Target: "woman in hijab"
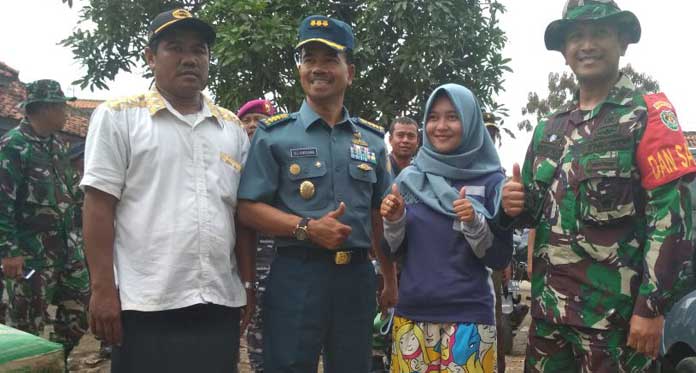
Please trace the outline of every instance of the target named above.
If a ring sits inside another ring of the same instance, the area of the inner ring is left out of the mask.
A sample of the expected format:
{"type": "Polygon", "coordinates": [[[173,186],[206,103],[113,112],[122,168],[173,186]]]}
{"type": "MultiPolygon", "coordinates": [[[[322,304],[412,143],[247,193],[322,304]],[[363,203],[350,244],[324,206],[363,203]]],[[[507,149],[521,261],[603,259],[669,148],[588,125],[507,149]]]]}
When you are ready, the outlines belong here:
{"type": "Polygon", "coordinates": [[[494,306],[494,292],[490,274],[492,270],[504,268],[510,260],[512,249],[512,231],[502,231],[489,221],[495,216],[499,207],[504,174],[494,145],[484,127],[480,108],[474,95],[465,87],[453,83],[436,88],[428,100],[425,110],[425,134],[422,147],[411,165],[401,172],[381,206],[386,239],[391,254],[402,255],[404,260],[400,278],[399,301],[396,307],[393,334],[392,373],[432,372],[495,372],[496,352],[494,306]]]}

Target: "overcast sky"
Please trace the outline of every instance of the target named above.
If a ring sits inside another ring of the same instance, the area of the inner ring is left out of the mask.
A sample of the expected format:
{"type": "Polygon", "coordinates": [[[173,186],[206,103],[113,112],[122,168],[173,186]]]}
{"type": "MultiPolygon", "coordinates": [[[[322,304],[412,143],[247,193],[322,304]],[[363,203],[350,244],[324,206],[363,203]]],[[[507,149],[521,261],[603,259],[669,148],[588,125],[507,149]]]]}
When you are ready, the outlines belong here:
{"type": "MultiPolygon", "coordinates": [[[[76,1],[73,10],[59,0],[4,0],[3,5],[3,19],[0,23],[0,60],[20,71],[20,79],[25,82],[43,78],[57,79],[67,92],[82,98],[106,99],[135,94],[147,89],[149,82],[135,74],[119,74],[108,91],[82,91],[79,87],[69,88],[71,82],[81,77],[82,69],[72,58],[71,50],[57,45],[59,41],[68,36],[76,25],[80,0],[76,1]]],[[[619,5],[637,15],[643,27],[643,35],[639,44],[630,46],[621,64],[630,63],[637,71],[647,73],[657,80],[676,108],[682,127],[686,130],[696,130],[696,76],[694,72],[696,49],[693,42],[696,35],[695,23],[693,19],[696,3],[682,0],[619,0],[619,5]]],[[[533,91],[546,94],[548,73],[566,71],[561,53],[546,51],[543,41],[543,34],[548,23],[560,17],[564,0],[502,0],[508,11],[503,15],[501,24],[509,39],[503,55],[512,59],[511,66],[514,72],[505,74],[505,91],[497,100],[510,109],[511,117],[504,122],[508,128],[516,128],[514,124],[521,120],[520,108],[525,105],[528,92],[533,91]]],[[[503,165],[510,170],[511,163],[522,158],[529,140],[529,134],[518,134],[518,140],[505,139],[505,145],[501,150],[503,165]]]]}

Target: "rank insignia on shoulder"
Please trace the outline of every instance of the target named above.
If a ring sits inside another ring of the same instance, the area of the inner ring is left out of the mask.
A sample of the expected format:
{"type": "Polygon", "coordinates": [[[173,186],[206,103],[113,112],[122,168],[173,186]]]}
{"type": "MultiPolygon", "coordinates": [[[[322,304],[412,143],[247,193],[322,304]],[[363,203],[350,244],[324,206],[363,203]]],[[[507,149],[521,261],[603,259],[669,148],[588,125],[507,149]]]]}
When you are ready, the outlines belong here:
{"type": "Polygon", "coordinates": [[[371,122],[366,120],[362,118],[357,118],[357,123],[363,127],[370,130],[375,133],[382,137],[384,137],[385,133],[385,131],[383,127],[371,122]]]}
{"type": "Polygon", "coordinates": [[[288,114],[278,114],[265,119],[264,119],[260,121],[266,128],[270,128],[279,124],[287,122],[288,120],[293,118],[288,114]]]}

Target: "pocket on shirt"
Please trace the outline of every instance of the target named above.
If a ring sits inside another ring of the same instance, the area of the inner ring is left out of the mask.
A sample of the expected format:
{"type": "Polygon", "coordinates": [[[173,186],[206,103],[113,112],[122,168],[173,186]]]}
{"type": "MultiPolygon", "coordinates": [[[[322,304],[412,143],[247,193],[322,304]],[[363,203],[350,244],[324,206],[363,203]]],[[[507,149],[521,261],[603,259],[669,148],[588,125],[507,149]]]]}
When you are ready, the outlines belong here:
{"type": "Polygon", "coordinates": [[[350,206],[365,207],[370,207],[374,190],[374,186],[377,181],[377,175],[375,169],[376,165],[370,163],[360,162],[349,162],[349,174],[353,182],[352,187],[356,192],[350,194],[351,200],[350,206]]]}
{"type": "Polygon", "coordinates": [[[550,185],[554,177],[558,165],[557,161],[548,157],[542,156],[537,156],[534,160],[533,168],[534,172],[533,180],[539,185],[543,187],[550,185]]]}
{"type": "Polygon", "coordinates": [[[582,164],[579,182],[578,198],[580,219],[586,223],[598,225],[605,225],[617,223],[635,215],[636,211],[634,189],[634,183],[630,168],[625,169],[620,166],[618,157],[611,158],[600,158],[585,160],[582,164]]]}
{"type": "Polygon", "coordinates": [[[286,205],[294,212],[298,214],[303,214],[324,209],[333,201],[333,190],[332,185],[327,174],[328,172],[325,162],[319,158],[313,157],[308,158],[293,159],[288,163],[282,166],[283,177],[282,190],[280,195],[286,205]]]}

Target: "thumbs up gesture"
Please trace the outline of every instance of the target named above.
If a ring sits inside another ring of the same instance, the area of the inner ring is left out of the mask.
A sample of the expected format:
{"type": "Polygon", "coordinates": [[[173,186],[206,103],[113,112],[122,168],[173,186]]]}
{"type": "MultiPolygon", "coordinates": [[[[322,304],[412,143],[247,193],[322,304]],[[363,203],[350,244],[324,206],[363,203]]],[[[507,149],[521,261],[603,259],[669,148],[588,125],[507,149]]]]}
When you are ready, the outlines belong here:
{"type": "Polygon", "coordinates": [[[513,166],[513,174],[511,179],[503,186],[502,197],[502,206],[505,213],[510,217],[517,217],[522,211],[524,207],[524,196],[525,198],[524,188],[521,180],[519,164],[515,163],[513,166]]]}
{"type": "Polygon", "coordinates": [[[405,206],[403,198],[400,193],[396,184],[392,184],[391,193],[386,196],[385,197],[382,202],[380,210],[381,216],[388,221],[395,221],[402,217],[404,213],[405,206]]]}
{"type": "Polygon", "coordinates": [[[338,219],[344,215],[346,208],[346,207],[345,203],[341,202],[336,210],[331,211],[326,215],[334,219],[338,219]]]}
{"type": "Polygon", "coordinates": [[[318,220],[310,220],[308,224],[308,236],[311,241],[324,248],[332,250],[339,248],[352,232],[352,228],[348,225],[341,223],[338,219],[343,216],[346,210],[346,204],[341,202],[337,209],[329,212],[318,220]]]}
{"type": "Polygon", "coordinates": [[[475,212],[471,203],[466,196],[466,192],[465,187],[461,187],[459,194],[459,198],[453,202],[453,207],[455,213],[462,222],[466,223],[470,223],[474,221],[475,216],[475,212]]]}

